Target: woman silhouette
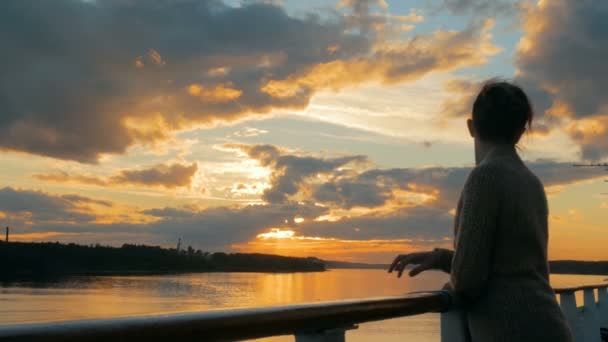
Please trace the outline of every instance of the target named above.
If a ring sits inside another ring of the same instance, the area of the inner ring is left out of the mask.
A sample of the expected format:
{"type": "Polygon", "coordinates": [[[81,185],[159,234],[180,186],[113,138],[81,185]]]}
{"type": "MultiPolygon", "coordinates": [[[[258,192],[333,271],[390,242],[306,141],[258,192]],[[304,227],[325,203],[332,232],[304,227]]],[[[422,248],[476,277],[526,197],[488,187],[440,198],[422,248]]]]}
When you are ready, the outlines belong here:
{"type": "Polygon", "coordinates": [[[515,147],[524,132],[531,127],[533,112],[528,98],[521,88],[508,82],[491,80],[484,85],[473,104],[472,117],[467,122],[470,135],[474,138],[476,165],[468,176],[458,202],[454,224],[454,250],[437,248],[432,251],[399,255],[394,260],[388,272],[397,271],[399,278],[408,264],[416,266],[408,273],[414,276],[425,270],[438,269],[450,273],[450,280],[447,285],[464,303],[470,337],[473,342],[507,341],[512,342],[572,342],[571,332],[550,285],[547,255],[548,227],[548,207],[543,185],[519,157],[515,147]]]}

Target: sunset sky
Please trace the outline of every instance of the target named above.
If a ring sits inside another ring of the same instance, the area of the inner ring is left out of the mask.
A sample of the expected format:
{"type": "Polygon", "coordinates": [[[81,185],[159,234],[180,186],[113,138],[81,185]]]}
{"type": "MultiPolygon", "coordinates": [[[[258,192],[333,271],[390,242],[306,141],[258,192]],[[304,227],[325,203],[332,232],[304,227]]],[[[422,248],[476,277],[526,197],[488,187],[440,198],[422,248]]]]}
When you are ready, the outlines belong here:
{"type": "Polygon", "coordinates": [[[286,0],[282,1],[210,0],[4,0],[0,2],[0,168],[0,225],[10,226],[13,240],[112,244],[135,243],[174,247],[181,237],[183,245],[207,251],[259,252],[365,262],[388,262],[397,253],[451,246],[454,208],[465,179],[474,163],[473,143],[465,127],[473,97],[483,81],[494,76],[514,80],[530,95],[537,113],[532,131],[522,139],[519,152],[545,184],[550,206],[550,259],[608,259],[608,178],[604,167],[575,167],[571,164],[608,162],[608,1],[404,0],[286,0]]]}

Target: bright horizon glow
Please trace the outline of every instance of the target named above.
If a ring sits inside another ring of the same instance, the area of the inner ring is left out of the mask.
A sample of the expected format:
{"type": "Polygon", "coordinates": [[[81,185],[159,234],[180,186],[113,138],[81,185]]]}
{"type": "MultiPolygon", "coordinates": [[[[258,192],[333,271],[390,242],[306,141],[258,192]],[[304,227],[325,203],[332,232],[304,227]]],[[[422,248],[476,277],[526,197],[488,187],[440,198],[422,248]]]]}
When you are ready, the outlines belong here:
{"type": "Polygon", "coordinates": [[[271,228],[269,232],[265,233],[258,234],[257,237],[259,239],[290,239],[294,237],[295,233],[293,230],[283,230],[279,228],[271,228]]]}

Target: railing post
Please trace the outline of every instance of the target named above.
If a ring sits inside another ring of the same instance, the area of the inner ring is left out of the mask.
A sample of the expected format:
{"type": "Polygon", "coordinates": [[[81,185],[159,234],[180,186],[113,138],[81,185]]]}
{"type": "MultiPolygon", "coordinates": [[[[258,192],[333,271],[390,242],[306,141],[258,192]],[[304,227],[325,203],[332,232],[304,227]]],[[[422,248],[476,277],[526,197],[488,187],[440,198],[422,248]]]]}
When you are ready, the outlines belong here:
{"type": "Polygon", "coordinates": [[[440,330],[441,342],[468,342],[469,340],[467,330],[468,332],[468,324],[465,310],[462,310],[463,304],[462,300],[452,292],[448,291],[442,291],[444,295],[448,296],[450,304],[446,310],[441,312],[440,321],[440,330]]]}
{"type": "Polygon", "coordinates": [[[441,342],[467,342],[468,339],[465,333],[468,324],[466,318],[465,314],[462,310],[454,309],[449,311],[443,312],[441,314],[440,320],[441,338],[441,342]]]}
{"type": "Polygon", "coordinates": [[[608,329],[608,286],[604,287],[598,287],[598,309],[599,323],[601,327],[608,329]]]}
{"type": "Polygon", "coordinates": [[[569,291],[560,293],[560,304],[561,308],[565,315],[568,322],[574,338],[575,342],[584,342],[583,329],[580,313],[576,305],[576,301],[574,291],[569,291]]]}
{"type": "Polygon", "coordinates": [[[584,306],[582,311],[584,332],[584,342],[601,342],[600,328],[598,319],[597,314],[597,306],[596,302],[593,288],[587,288],[583,290],[584,294],[584,306]]]}

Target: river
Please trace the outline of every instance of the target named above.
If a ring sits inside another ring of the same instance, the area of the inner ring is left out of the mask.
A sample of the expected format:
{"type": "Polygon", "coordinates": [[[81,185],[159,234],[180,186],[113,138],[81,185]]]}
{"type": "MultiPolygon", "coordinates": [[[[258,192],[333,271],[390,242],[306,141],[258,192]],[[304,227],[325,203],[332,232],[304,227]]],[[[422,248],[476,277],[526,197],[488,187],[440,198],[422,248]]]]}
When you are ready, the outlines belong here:
{"type": "MultiPolygon", "coordinates": [[[[58,282],[32,283],[0,283],[0,325],[114,317],[200,311],[228,308],[266,306],[307,302],[399,295],[415,291],[440,289],[447,278],[445,273],[430,271],[413,278],[406,277],[398,279],[382,270],[342,269],[311,273],[206,273],[158,276],[125,276],[77,277],[58,282]]],[[[417,316],[364,324],[346,334],[349,341],[408,341],[439,342],[439,314],[426,314],[417,316]]],[[[552,275],[551,281],[554,286],[564,286],[601,283],[606,276],[552,275]]],[[[293,341],[293,336],[264,339],[262,341],[293,341]]]]}

